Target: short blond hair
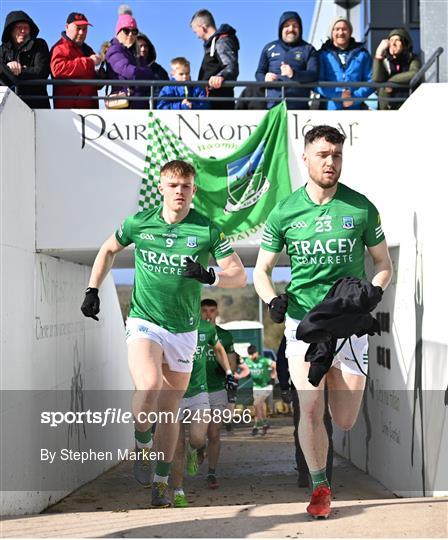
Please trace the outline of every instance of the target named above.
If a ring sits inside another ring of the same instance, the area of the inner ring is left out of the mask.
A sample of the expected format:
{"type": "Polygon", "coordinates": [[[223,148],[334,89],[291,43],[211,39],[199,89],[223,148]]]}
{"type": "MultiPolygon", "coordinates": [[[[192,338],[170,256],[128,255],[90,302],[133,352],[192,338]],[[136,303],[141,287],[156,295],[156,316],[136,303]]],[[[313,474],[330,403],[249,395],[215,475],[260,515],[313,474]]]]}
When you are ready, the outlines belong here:
{"type": "Polygon", "coordinates": [[[160,176],[167,176],[177,178],[194,178],[196,174],[195,168],[189,163],[185,161],[181,160],[174,160],[169,162],[168,162],[162,167],[160,172],[160,176]]]}
{"type": "Polygon", "coordinates": [[[180,66],[190,68],[190,62],[184,57],[175,57],[170,61],[171,67],[178,66],[180,66]]]}

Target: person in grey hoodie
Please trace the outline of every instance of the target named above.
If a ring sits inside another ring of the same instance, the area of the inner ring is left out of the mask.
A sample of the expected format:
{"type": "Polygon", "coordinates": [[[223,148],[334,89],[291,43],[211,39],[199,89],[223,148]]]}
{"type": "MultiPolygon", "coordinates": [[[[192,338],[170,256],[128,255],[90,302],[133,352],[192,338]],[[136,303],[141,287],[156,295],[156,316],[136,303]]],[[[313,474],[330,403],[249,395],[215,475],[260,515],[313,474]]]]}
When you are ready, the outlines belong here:
{"type": "MultiPolygon", "coordinates": [[[[227,80],[232,81],[236,81],[239,73],[238,58],[239,42],[236,36],[236,30],[228,24],[222,24],[217,30],[215,21],[212,14],[207,10],[203,9],[196,12],[191,19],[191,28],[198,38],[204,40],[204,56],[199,73],[198,80],[207,80],[209,84],[208,97],[234,97],[234,92],[233,88],[222,87],[223,82],[227,80]]],[[[211,101],[210,105],[212,109],[234,109],[234,101],[228,101],[211,101]]]]}

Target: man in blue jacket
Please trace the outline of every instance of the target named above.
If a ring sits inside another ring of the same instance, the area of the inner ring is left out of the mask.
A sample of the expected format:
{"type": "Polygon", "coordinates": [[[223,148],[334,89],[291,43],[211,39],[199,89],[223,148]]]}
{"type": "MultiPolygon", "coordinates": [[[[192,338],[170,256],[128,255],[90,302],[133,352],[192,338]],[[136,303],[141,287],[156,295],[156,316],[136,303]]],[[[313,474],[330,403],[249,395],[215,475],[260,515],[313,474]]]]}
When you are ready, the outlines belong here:
{"type": "Polygon", "coordinates": [[[323,87],[318,89],[319,94],[328,98],[347,98],[342,101],[327,101],[327,110],[348,109],[360,109],[362,101],[353,101],[351,98],[367,98],[375,89],[367,87],[352,88],[343,86],[344,82],[352,81],[353,82],[372,81],[372,59],[370,54],[360,43],[356,42],[352,36],[353,28],[351,22],[343,17],[338,17],[331,24],[329,30],[329,39],[324,43],[319,52],[320,68],[319,81],[340,81],[341,85],[335,88],[323,87]]]}
{"type": "MultiPolygon", "coordinates": [[[[285,96],[308,98],[310,94],[310,88],[303,87],[299,84],[317,81],[319,69],[318,62],[318,55],[313,46],[302,39],[302,21],[298,13],[293,11],[286,11],[281,16],[279,22],[279,39],[270,42],[263,48],[255,76],[257,81],[280,81],[297,82],[298,86],[285,89],[285,96]]],[[[291,101],[286,103],[289,109],[308,109],[308,99],[302,101],[291,101]]],[[[281,88],[272,88],[267,90],[267,96],[281,97],[281,88]]],[[[275,106],[279,101],[268,102],[268,108],[275,106]]]]}

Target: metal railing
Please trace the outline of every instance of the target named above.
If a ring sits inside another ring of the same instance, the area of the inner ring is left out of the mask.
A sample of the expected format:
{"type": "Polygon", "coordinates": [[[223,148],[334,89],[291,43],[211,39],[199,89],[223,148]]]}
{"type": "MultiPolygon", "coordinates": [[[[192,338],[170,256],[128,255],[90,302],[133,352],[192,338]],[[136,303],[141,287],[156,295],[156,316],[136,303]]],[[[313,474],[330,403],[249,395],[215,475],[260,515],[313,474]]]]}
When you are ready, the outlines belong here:
{"type": "MultiPolygon", "coordinates": [[[[234,102],[261,102],[268,103],[285,101],[286,103],[303,102],[309,102],[314,99],[325,103],[329,101],[339,102],[350,101],[356,103],[368,101],[377,101],[381,98],[377,95],[373,94],[374,90],[384,88],[407,90],[409,96],[423,79],[430,68],[436,63],[436,82],[440,81],[440,70],[439,59],[444,50],[440,46],[424,64],[407,85],[390,82],[379,83],[363,81],[359,82],[343,81],[316,81],[305,83],[282,81],[223,81],[222,88],[257,88],[265,90],[265,96],[251,96],[219,97],[215,96],[199,97],[188,97],[189,101],[234,102]],[[311,90],[318,88],[357,88],[366,87],[372,89],[372,95],[363,98],[353,97],[348,98],[334,97],[326,97],[321,95],[296,97],[286,95],[286,89],[298,87],[311,90]],[[276,96],[267,95],[267,90],[280,88],[280,95],[276,96]]],[[[7,66],[0,66],[0,76],[9,80],[16,94],[19,87],[34,86],[91,86],[100,89],[105,86],[117,89],[125,87],[145,87],[150,89],[148,95],[140,96],[124,96],[130,101],[141,101],[148,102],[148,109],[154,109],[158,101],[179,101],[180,97],[158,97],[155,92],[156,88],[166,86],[208,87],[208,81],[181,81],[94,79],[41,79],[21,81],[11,73],[7,66]]],[[[51,99],[55,100],[106,101],[117,98],[109,95],[79,96],[74,95],[66,96],[56,96],[41,96],[25,95],[26,99],[41,100],[51,99]]],[[[405,97],[386,97],[387,101],[404,103],[405,97]]]]}

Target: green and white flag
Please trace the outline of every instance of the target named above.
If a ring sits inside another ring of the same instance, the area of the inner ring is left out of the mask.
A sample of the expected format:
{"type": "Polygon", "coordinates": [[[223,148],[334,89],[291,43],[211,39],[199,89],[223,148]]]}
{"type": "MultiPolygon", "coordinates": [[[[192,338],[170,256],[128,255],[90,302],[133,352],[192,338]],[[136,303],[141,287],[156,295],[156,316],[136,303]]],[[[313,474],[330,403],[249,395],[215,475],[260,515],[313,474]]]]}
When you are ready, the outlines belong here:
{"type": "Polygon", "coordinates": [[[194,208],[208,217],[228,236],[243,238],[253,233],[264,224],[265,220],[276,203],[291,193],[291,187],[288,164],[287,121],[286,105],[280,104],[269,111],[256,129],[238,149],[226,158],[218,159],[200,157],[191,150],[151,112],[148,130],[148,150],[139,201],[139,210],[144,210],[160,204],[162,198],[157,188],[160,178],[160,169],[166,162],[176,159],[182,159],[191,163],[196,169],[197,192],[194,199],[194,208]]]}

